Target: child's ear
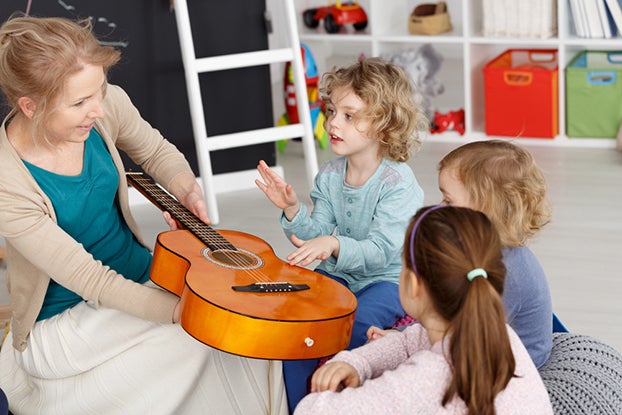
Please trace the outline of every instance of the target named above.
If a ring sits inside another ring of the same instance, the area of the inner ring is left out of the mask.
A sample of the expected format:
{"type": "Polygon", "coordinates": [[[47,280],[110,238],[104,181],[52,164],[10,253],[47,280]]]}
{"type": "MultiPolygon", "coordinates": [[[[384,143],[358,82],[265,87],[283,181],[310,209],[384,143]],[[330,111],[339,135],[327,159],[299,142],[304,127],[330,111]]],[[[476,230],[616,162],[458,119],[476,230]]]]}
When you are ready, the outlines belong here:
{"type": "Polygon", "coordinates": [[[412,270],[409,270],[407,275],[408,283],[406,289],[406,293],[409,297],[414,299],[418,297],[422,287],[422,282],[412,270]]]}
{"type": "Polygon", "coordinates": [[[34,100],[28,97],[20,97],[17,102],[20,109],[24,115],[30,119],[32,119],[33,116],[36,109],[36,104],[34,100]]]}

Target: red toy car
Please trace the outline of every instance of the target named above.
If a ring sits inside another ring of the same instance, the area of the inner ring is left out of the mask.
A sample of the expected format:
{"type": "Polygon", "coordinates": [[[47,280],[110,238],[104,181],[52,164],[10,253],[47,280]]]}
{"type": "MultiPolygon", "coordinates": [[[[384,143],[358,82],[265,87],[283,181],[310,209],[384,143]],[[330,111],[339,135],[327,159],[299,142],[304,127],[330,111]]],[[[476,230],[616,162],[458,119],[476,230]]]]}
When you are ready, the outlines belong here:
{"type": "Polygon", "coordinates": [[[303,12],[303,20],[305,25],[309,28],[317,28],[320,20],[324,19],[324,28],[329,33],[337,33],[343,25],[351,23],[357,31],[363,30],[367,27],[368,21],[366,13],[356,0],[335,0],[335,4],[323,7],[308,9],[303,12]]]}

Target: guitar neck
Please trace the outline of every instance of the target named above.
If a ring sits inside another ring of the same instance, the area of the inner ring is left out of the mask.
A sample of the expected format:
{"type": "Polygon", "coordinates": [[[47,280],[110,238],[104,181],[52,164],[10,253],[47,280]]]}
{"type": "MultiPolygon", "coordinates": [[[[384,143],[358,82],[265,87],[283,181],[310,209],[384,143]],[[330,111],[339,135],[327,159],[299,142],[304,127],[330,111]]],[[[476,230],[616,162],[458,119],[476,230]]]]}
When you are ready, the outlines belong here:
{"type": "Polygon", "coordinates": [[[202,221],[150,178],[139,172],[126,172],[127,181],[140,193],[156,206],[163,211],[167,211],[170,215],[199,239],[213,251],[224,249],[229,250],[236,250],[238,249],[211,227],[202,221]]]}

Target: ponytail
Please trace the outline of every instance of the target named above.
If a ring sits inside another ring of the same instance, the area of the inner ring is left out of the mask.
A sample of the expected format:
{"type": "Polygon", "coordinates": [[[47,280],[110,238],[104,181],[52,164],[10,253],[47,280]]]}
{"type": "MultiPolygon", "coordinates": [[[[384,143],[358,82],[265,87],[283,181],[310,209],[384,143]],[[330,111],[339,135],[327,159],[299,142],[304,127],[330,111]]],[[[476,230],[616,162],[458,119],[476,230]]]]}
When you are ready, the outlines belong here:
{"type": "Polygon", "coordinates": [[[497,394],[504,389],[514,375],[515,361],[507,332],[504,309],[501,297],[506,269],[503,263],[500,238],[495,228],[484,214],[467,208],[444,206],[420,210],[411,223],[405,242],[404,256],[405,262],[425,284],[437,312],[449,323],[448,332],[450,336],[448,357],[453,369],[453,376],[443,397],[442,404],[448,404],[456,395],[467,404],[468,415],[495,415],[494,400],[497,394]]]}

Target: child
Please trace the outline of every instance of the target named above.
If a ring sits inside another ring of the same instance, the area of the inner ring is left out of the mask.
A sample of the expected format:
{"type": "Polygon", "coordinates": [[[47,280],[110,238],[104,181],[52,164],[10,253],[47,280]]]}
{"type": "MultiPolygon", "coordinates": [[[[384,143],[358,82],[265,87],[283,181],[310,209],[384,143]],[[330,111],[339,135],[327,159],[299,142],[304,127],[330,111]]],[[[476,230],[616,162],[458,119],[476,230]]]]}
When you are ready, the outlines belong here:
{"type": "Polygon", "coordinates": [[[341,352],[317,370],[312,379],[312,393],[300,402],[295,415],[333,413],[376,414],[380,413],[401,414],[444,413],[473,415],[512,414],[533,414],[544,415],[553,413],[547,392],[536,368],[516,333],[506,323],[501,297],[505,272],[500,238],[493,225],[483,213],[466,208],[439,205],[420,210],[410,223],[404,240],[403,263],[399,287],[402,304],[407,312],[419,321],[400,332],[394,331],[360,348],[341,352]]]}
{"type": "MultiPolygon", "coordinates": [[[[323,76],[320,92],[326,107],[325,129],[329,133],[331,148],[338,157],[321,166],[311,193],[313,209],[309,217],[305,204],[301,204],[292,187],[261,161],[257,168],[263,180],[255,183],[277,207],[283,210],[280,224],[297,249],[286,258],[291,264],[305,266],[316,260],[322,260],[315,270],[342,283],[355,293],[358,303],[352,337],[348,348],[358,347],[366,342],[366,330],[371,325],[388,328],[405,314],[399,300],[398,285],[403,234],[409,217],[423,204],[423,192],[406,162],[413,144],[418,145],[417,127],[422,114],[413,101],[409,80],[400,68],[376,58],[362,60],[348,67],[334,70],[323,76]]],[[[308,391],[307,381],[317,366],[317,360],[283,362],[290,411],[294,409],[297,403],[308,391]]]]}
{"type": "Polygon", "coordinates": [[[550,220],[550,211],[546,196],[546,183],[543,174],[528,151],[507,141],[491,140],[468,143],[451,151],[439,162],[439,186],[445,204],[468,207],[484,212],[498,229],[503,246],[503,258],[507,270],[503,299],[507,321],[520,337],[537,367],[541,367],[549,357],[552,346],[552,303],[547,280],[539,261],[525,244],[536,233],[550,220]]]}

